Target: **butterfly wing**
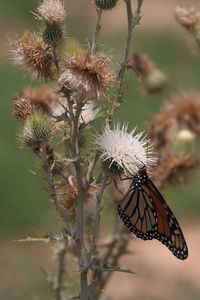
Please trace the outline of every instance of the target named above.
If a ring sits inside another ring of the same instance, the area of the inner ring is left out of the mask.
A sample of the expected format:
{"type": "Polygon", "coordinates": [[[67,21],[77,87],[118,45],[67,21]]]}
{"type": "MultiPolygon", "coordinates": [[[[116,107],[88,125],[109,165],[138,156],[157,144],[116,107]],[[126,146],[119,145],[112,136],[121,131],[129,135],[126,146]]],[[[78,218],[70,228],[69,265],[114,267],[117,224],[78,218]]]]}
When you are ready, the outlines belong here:
{"type": "Polygon", "coordinates": [[[118,207],[118,213],[124,223],[129,229],[132,232],[138,237],[144,240],[156,239],[168,247],[171,252],[178,258],[183,259],[187,258],[188,254],[187,246],[182,232],[178,222],[162,196],[150,179],[148,179],[147,184],[138,188],[131,187],[123,198],[121,202],[118,207]]]}
{"type": "Polygon", "coordinates": [[[157,229],[155,233],[155,238],[167,246],[172,253],[178,258],[182,259],[186,259],[188,256],[188,250],[186,242],[180,226],[176,218],[161,194],[151,180],[149,179],[146,186],[147,192],[149,196],[153,201],[156,212],[157,220],[157,225],[158,223],[157,229]]]}
{"type": "Polygon", "coordinates": [[[139,189],[134,188],[130,188],[126,194],[121,201],[118,207],[118,213],[120,217],[128,228],[132,232],[139,238],[141,238],[145,240],[149,240],[154,238],[155,232],[157,228],[157,220],[152,198],[148,196],[146,192],[143,188],[139,189]]]}

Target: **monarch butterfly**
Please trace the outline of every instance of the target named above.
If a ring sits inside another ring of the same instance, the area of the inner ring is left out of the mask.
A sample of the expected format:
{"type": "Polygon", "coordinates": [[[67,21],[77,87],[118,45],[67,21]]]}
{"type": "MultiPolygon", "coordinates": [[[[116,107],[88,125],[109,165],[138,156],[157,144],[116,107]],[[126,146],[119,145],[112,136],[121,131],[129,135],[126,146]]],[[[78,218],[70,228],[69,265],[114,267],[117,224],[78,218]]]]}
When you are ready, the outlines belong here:
{"type": "Polygon", "coordinates": [[[187,258],[188,254],[187,244],[177,220],[161,194],[147,175],[146,167],[142,166],[134,176],[124,178],[121,180],[131,179],[132,181],[131,185],[118,206],[118,214],[130,231],[134,233],[139,238],[146,240],[156,239],[168,247],[171,252],[178,258],[183,260],[187,258]]]}

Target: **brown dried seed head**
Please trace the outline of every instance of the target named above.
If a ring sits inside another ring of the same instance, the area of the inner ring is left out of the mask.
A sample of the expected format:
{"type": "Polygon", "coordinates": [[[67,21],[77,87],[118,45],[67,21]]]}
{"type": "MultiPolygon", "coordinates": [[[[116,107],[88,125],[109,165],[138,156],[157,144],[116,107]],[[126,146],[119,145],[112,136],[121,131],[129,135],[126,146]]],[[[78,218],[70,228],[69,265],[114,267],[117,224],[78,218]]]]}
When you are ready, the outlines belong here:
{"type": "Polygon", "coordinates": [[[169,104],[169,108],[174,115],[179,125],[180,130],[181,129],[185,128],[197,134],[200,134],[200,95],[196,93],[189,93],[181,96],[177,98],[175,98],[174,102],[173,102],[169,104]]]}
{"type": "Polygon", "coordinates": [[[165,147],[170,145],[174,140],[179,131],[183,129],[187,129],[192,132],[196,135],[200,135],[200,94],[194,93],[183,94],[170,100],[157,116],[154,122],[149,125],[149,130],[151,138],[157,148],[165,147]]]}
{"type": "Polygon", "coordinates": [[[44,111],[45,112],[49,113],[53,104],[58,102],[58,93],[56,89],[56,88],[46,85],[42,85],[42,86],[38,88],[34,88],[28,87],[24,89],[24,97],[28,99],[29,99],[30,103],[36,107],[36,109],[40,109],[44,111]]]}
{"type": "Polygon", "coordinates": [[[133,66],[139,74],[144,74],[150,72],[155,66],[153,62],[151,61],[147,55],[136,52],[133,55],[133,66]]]}
{"type": "MultiPolygon", "coordinates": [[[[77,201],[78,191],[76,179],[75,177],[71,175],[68,178],[69,183],[62,189],[61,193],[63,193],[63,195],[61,197],[60,203],[63,207],[65,209],[70,212],[71,211],[76,208],[77,204],[77,201]]],[[[98,188],[90,187],[84,192],[84,196],[85,204],[86,209],[92,209],[94,205],[96,197],[97,189],[98,188]]]]}
{"type": "Polygon", "coordinates": [[[198,163],[197,159],[193,156],[189,154],[185,153],[181,153],[179,154],[162,159],[161,158],[158,165],[154,170],[153,176],[152,178],[156,185],[156,186],[160,187],[170,185],[180,184],[184,184],[187,180],[189,174],[191,170],[197,167],[198,163]]]}
{"type": "Polygon", "coordinates": [[[198,21],[199,22],[200,20],[200,13],[195,10],[194,7],[190,7],[189,9],[183,7],[177,6],[175,12],[175,16],[179,24],[186,28],[188,30],[193,31],[194,28],[198,21]]]}
{"type": "Polygon", "coordinates": [[[47,23],[52,24],[59,24],[63,23],[66,15],[63,2],[62,2],[58,0],[45,0],[39,5],[38,10],[39,15],[38,18],[41,19],[45,20],[47,23]]]}
{"type": "Polygon", "coordinates": [[[70,58],[67,62],[63,71],[60,76],[59,81],[62,84],[68,86],[72,90],[77,91],[85,98],[98,98],[101,96],[106,96],[108,92],[109,88],[116,80],[114,73],[108,68],[108,57],[100,57],[93,59],[90,56],[88,52],[84,52],[77,57],[70,58]]]}
{"type": "Polygon", "coordinates": [[[175,118],[171,117],[169,113],[165,111],[162,111],[156,118],[154,122],[150,124],[149,129],[149,131],[150,137],[153,142],[154,146],[158,149],[165,147],[168,147],[174,140],[178,131],[178,124],[175,118]]]}
{"type": "Polygon", "coordinates": [[[14,48],[11,52],[12,57],[15,64],[22,66],[26,69],[31,73],[33,77],[38,78],[49,78],[53,77],[54,73],[56,72],[56,68],[53,59],[53,53],[51,48],[42,41],[41,37],[35,34],[29,33],[31,32],[26,32],[25,34],[13,43],[14,48]]]}
{"type": "Polygon", "coordinates": [[[13,106],[13,113],[19,120],[24,121],[26,120],[28,116],[29,116],[33,113],[34,109],[30,102],[25,98],[20,96],[16,96],[14,99],[13,106]]]}

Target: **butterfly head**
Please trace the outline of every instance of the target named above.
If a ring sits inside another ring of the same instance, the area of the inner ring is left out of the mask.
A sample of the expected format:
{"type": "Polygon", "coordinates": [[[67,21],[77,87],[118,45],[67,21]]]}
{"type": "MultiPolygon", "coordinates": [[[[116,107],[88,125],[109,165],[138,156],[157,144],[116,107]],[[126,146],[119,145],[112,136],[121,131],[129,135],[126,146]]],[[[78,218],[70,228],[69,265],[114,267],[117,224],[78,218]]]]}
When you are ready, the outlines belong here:
{"type": "Polygon", "coordinates": [[[147,176],[146,166],[142,166],[134,176],[133,179],[135,187],[136,186],[142,186],[146,184],[148,180],[148,174],[147,176]]]}

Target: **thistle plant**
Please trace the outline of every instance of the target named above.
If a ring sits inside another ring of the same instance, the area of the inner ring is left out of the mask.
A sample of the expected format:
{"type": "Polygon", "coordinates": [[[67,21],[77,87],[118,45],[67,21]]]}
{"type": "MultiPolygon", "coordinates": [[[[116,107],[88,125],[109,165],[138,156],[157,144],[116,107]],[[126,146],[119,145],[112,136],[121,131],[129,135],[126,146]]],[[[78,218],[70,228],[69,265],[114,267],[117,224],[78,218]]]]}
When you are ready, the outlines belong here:
{"type": "Polygon", "coordinates": [[[96,21],[92,38],[88,48],[83,48],[77,43],[74,48],[66,44],[66,52],[59,50],[68,42],[65,38],[65,21],[67,17],[63,3],[59,0],[43,0],[34,15],[43,25],[43,32],[33,33],[27,31],[19,37],[12,44],[11,54],[13,62],[27,71],[29,75],[40,82],[40,88],[25,87],[22,94],[14,98],[13,113],[21,124],[21,138],[25,146],[35,154],[41,165],[41,171],[31,173],[47,183],[49,195],[60,218],[54,221],[62,224],[62,232],[52,234],[48,233],[43,237],[36,237],[20,240],[24,241],[55,241],[55,251],[57,259],[57,272],[52,276],[47,276],[50,281],[54,297],[58,300],[67,299],[100,299],[104,288],[114,271],[135,273],[131,270],[118,267],[119,258],[128,252],[129,235],[118,219],[115,207],[113,209],[114,221],[108,237],[99,237],[101,216],[104,212],[104,194],[109,192],[110,186],[116,193],[121,176],[135,175],[144,166],[151,170],[157,163],[156,178],[160,178],[159,186],[184,182],[190,169],[194,168],[197,164],[193,156],[177,153],[169,155],[174,146],[170,133],[175,128],[175,138],[180,140],[180,130],[187,130],[194,134],[194,140],[199,133],[198,122],[200,111],[199,96],[190,96],[180,103],[173,101],[147,128],[153,141],[146,137],[146,132],[135,129],[129,130],[126,125],[115,122],[116,113],[123,101],[123,88],[126,72],[131,68],[141,77],[146,89],[150,92],[160,92],[167,82],[167,77],[145,56],[134,53],[134,63],[130,65],[130,58],[134,51],[131,41],[133,31],[140,23],[143,0],[136,0],[133,8],[130,0],[123,0],[127,16],[127,34],[119,70],[115,71],[110,57],[100,54],[98,50],[98,38],[101,28],[101,16],[107,10],[113,13],[118,0],[95,0],[92,4],[96,12],[96,21]],[[73,268],[77,268],[80,276],[74,276],[76,289],[71,289],[68,283],[71,274],[68,265],[66,254],[75,262],[73,268]],[[93,121],[101,116],[101,131],[94,130],[93,121]],[[190,107],[189,116],[184,118],[184,105],[190,107]],[[184,168],[184,178],[177,176],[184,168]],[[152,145],[152,141],[157,152],[157,160],[152,145]],[[165,178],[162,174],[168,169],[165,178]],[[170,111],[170,118],[165,117],[170,111]],[[163,149],[167,150],[163,157],[163,149]]]}

